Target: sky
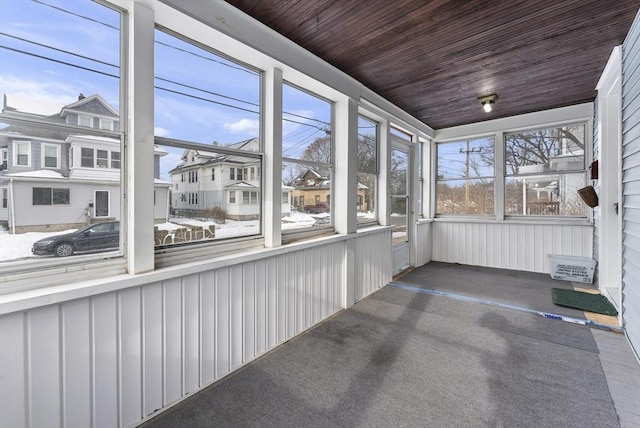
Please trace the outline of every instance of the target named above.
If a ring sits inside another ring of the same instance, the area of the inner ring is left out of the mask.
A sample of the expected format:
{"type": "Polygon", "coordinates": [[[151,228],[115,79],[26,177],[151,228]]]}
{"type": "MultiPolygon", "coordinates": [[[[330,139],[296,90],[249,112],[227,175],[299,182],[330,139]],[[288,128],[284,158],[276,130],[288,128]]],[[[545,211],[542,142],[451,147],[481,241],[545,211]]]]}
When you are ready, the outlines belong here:
{"type": "MultiPolygon", "coordinates": [[[[41,114],[59,113],[61,107],[76,101],[80,92],[86,96],[98,94],[119,111],[119,12],[89,0],[0,0],[0,93],[7,96],[7,104],[22,111],[41,114]]],[[[259,136],[260,72],[229,60],[209,50],[156,29],[155,58],[155,135],[205,144],[227,145],[259,136]]],[[[283,153],[296,159],[315,138],[326,136],[330,128],[331,106],[328,102],[286,84],[283,93],[284,116],[283,129],[283,153]]],[[[162,148],[170,154],[161,159],[162,179],[169,180],[167,172],[179,163],[182,149],[162,148]]]]}

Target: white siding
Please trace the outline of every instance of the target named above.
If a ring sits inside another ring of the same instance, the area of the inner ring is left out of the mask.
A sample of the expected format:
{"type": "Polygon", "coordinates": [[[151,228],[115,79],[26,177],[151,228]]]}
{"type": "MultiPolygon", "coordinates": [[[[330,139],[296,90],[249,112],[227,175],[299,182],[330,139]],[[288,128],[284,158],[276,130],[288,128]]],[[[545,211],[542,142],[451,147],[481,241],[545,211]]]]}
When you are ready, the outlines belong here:
{"type": "Polygon", "coordinates": [[[347,279],[347,248],[353,244],[356,254],[354,266],[359,299],[390,281],[390,230],[380,229],[344,239],[304,246],[273,255],[255,256],[250,261],[81,299],[0,316],[0,411],[3,427],[34,426],[132,426],[154,412],[217,380],[262,354],[342,309],[346,288],[353,286],[347,279]]]}
{"type": "Polygon", "coordinates": [[[640,353],[640,14],[639,12],[623,45],[623,101],[622,112],[623,120],[622,139],[623,143],[622,152],[622,188],[623,197],[622,201],[623,235],[622,249],[623,257],[622,277],[623,287],[623,319],[630,342],[634,346],[636,353],[640,353]]]}
{"type": "Polygon", "coordinates": [[[433,260],[437,261],[545,273],[549,272],[548,254],[555,254],[588,257],[592,257],[592,242],[593,228],[589,225],[529,224],[467,222],[438,220],[433,223],[433,260]]]}

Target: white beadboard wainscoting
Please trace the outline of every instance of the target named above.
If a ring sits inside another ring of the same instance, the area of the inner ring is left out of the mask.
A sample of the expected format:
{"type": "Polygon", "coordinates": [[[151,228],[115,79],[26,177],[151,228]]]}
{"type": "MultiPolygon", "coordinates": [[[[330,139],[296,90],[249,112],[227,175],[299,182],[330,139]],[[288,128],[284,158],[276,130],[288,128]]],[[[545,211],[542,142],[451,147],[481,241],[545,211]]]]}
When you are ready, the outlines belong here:
{"type": "Polygon", "coordinates": [[[433,220],[429,219],[421,219],[416,222],[416,255],[415,266],[418,267],[424,265],[432,260],[432,232],[433,220]]]}
{"type": "Polygon", "coordinates": [[[432,260],[437,261],[545,273],[549,273],[549,265],[548,254],[555,254],[586,257],[592,257],[593,241],[593,226],[589,224],[563,224],[512,222],[481,221],[465,222],[458,220],[437,219],[433,224],[433,249],[432,260]]]}
{"type": "Polygon", "coordinates": [[[0,425],[8,427],[133,427],[151,414],[208,385],[386,284],[390,279],[391,232],[388,227],[267,250],[219,267],[204,267],[193,273],[172,275],[154,272],[146,283],[100,294],[65,300],[7,313],[0,317],[0,425]]]}

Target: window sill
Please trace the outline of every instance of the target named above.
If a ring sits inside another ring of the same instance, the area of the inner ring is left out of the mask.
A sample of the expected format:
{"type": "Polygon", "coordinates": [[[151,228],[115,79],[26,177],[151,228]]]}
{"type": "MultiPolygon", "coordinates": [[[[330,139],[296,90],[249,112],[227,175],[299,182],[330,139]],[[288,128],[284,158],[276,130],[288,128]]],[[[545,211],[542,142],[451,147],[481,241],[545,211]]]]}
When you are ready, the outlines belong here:
{"type": "Polygon", "coordinates": [[[507,217],[503,220],[499,220],[494,217],[484,216],[469,216],[462,215],[458,216],[447,216],[437,217],[433,219],[434,222],[453,223],[474,223],[497,224],[524,224],[557,225],[591,226],[594,225],[586,218],[556,217],[507,217]]]}
{"type": "Polygon", "coordinates": [[[53,257],[46,259],[31,259],[24,261],[7,262],[3,264],[0,276],[0,297],[5,294],[16,293],[51,286],[61,286],[78,281],[86,280],[89,276],[93,277],[98,276],[104,277],[122,274],[126,272],[126,263],[123,257],[113,253],[112,257],[103,254],[99,257],[92,255],[85,255],[73,256],[73,260],[66,259],[62,260],[53,257]]]}

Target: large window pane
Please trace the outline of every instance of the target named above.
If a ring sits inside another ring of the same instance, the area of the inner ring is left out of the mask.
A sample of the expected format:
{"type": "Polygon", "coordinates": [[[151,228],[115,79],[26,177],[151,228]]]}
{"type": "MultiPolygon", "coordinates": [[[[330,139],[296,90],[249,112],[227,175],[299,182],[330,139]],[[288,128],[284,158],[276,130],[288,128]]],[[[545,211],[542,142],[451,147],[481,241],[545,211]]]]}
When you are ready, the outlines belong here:
{"type": "Polygon", "coordinates": [[[586,206],[582,201],[577,191],[585,185],[586,173],[575,173],[573,174],[552,174],[536,176],[530,176],[519,178],[507,178],[505,188],[505,209],[507,215],[532,215],[551,216],[555,215],[566,216],[586,216],[586,206]]]}
{"type": "Polygon", "coordinates": [[[578,171],[584,169],[584,147],[585,125],[581,124],[512,133],[505,135],[505,162],[507,176],[542,173],[552,171],[578,171]]]}
{"type": "Polygon", "coordinates": [[[155,30],[155,102],[156,136],[242,149],[241,141],[260,137],[260,73],[195,44],[181,39],[161,30],[155,30]]]}
{"type": "Polygon", "coordinates": [[[505,215],[569,216],[586,217],[585,206],[576,191],[585,186],[586,180],[584,149],[586,128],[584,123],[564,126],[505,134],[505,171],[507,177],[505,181],[505,215]]]}
{"type": "Polygon", "coordinates": [[[260,73],[188,41],[180,39],[164,31],[156,30],[155,97],[156,172],[155,239],[157,247],[259,235],[262,212],[262,144],[260,140],[260,73]]]}
{"type": "Polygon", "coordinates": [[[457,180],[439,181],[436,188],[437,198],[437,214],[494,214],[494,179],[472,179],[470,180],[457,180]]]}
{"type": "MultiPolygon", "coordinates": [[[[98,2],[86,0],[68,1],[52,0],[48,1],[2,1],[0,16],[0,44],[3,48],[0,60],[0,94],[4,95],[2,116],[0,120],[0,152],[7,162],[0,175],[0,188],[7,190],[6,207],[0,208],[0,224],[7,226],[0,231],[0,261],[52,255],[53,246],[43,247],[35,254],[32,250],[34,242],[44,238],[53,241],[56,235],[72,232],[94,221],[95,194],[97,190],[109,192],[110,220],[120,221],[121,193],[120,171],[95,167],[95,151],[120,151],[120,131],[123,127],[119,118],[120,98],[120,13],[98,2]],[[101,121],[110,124],[108,131],[100,128],[101,121]]],[[[60,252],[59,256],[83,252],[79,247],[69,252],[60,252]]],[[[118,248],[118,235],[108,250],[118,248]]]]}
{"type": "Polygon", "coordinates": [[[376,207],[377,180],[378,164],[378,127],[377,123],[363,116],[359,116],[358,121],[358,183],[356,200],[357,206],[357,217],[358,223],[362,224],[373,223],[377,222],[376,207]]]}
{"type": "Polygon", "coordinates": [[[321,98],[285,83],[283,90],[283,141],[282,145],[283,167],[282,175],[283,181],[283,192],[289,192],[291,204],[283,204],[283,212],[282,227],[283,231],[310,228],[328,228],[331,224],[333,146],[331,120],[332,104],[321,98]]]}
{"type": "Polygon", "coordinates": [[[283,165],[283,180],[285,184],[282,190],[290,192],[292,204],[289,213],[283,213],[282,227],[283,231],[307,228],[314,228],[326,227],[331,224],[331,172],[329,168],[309,164],[286,162],[283,165]]]}
{"type": "Polygon", "coordinates": [[[443,143],[438,143],[437,149],[436,214],[494,214],[494,156],[494,138],[481,138],[480,139],[443,143]]]}

